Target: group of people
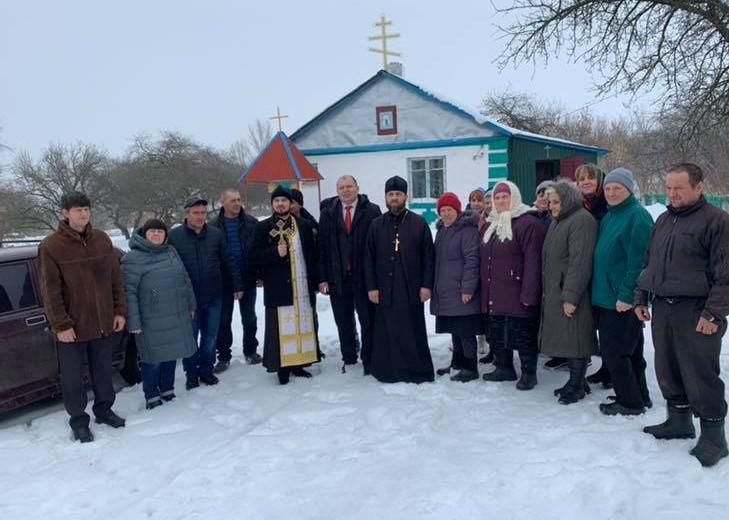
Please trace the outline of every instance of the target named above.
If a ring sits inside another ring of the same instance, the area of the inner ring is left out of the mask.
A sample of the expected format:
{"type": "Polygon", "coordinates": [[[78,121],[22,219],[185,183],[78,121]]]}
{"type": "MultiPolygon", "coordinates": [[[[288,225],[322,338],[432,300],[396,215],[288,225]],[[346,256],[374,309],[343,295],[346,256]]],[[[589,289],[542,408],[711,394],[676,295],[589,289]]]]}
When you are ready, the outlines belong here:
{"type": "Polygon", "coordinates": [[[508,180],[470,193],[465,210],[456,194],[447,192],[438,199],[435,239],[425,219],[407,208],[408,181],[396,176],[385,182],[385,213],[362,193],[352,175],[337,179],[337,195],[321,202],[319,222],[304,209],[302,193],[279,186],[271,194],[272,216],[260,222],[245,213],[237,189],[224,192],[218,219],[208,224],[208,200],[194,196],[185,203],[185,223],[170,230],[154,218],[135,231],[120,265],[107,235],[90,226],[90,200],[80,192],[63,196],[60,228],[42,242],[39,251],[44,304],[58,341],[64,401],[75,439],[93,441],[80,369],[87,356],[95,399],[93,410],[97,422],[120,428],[125,422],[112,411],[111,362],[112,334],[126,327],[135,336],[142,363],[143,389],[148,409],[174,399],[175,362],[182,358],[187,390],[216,383],[231,361],[233,306],[239,300],[245,361],[276,373],[280,384],[287,384],[291,377],[312,377],[306,367],[321,360],[315,294],[329,295],[337,327],[344,371],[361,361],[364,373],[384,382],[427,382],[450,372],[452,381],[467,382],[479,379],[478,345],[488,343],[490,353],[480,360],[495,367],[481,377],[488,382],[515,381],[519,391],[536,387],[539,352],[551,356],[546,368],[568,367],[569,379],[553,393],[561,405],[579,402],[590,390],[590,382],[614,388],[615,395],[598,407],[605,415],[639,415],[652,406],[645,375],[643,323],[652,319],[658,381],[669,411],[666,422],[643,429],[658,439],[695,437],[692,413],[700,417],[701,437],[691,453],[704,465],[711,466],[726,456],[724,386],[719,375],[719,356],[729,308],[729,214],[708,204],[703,195],[703,172],[689,162],[671,167],[665,175],[669,208],[655,223],[638,201],[633,173],[621,167],[606,175],[594,164],[581,165],[574,179],[539,183],[533,208],[524,204],[519,188],[508,180]],[[437,332],[451,334],[452,354],[450,365],[435,372],[428,344],[424,306],[429,300],[437,332]],[[263,286],[265,321],[262,358],[257,352],[256,286],[263,286]],[[603,356],[600,370],[585,378],[592,354],[603,356]],[[519,355],[519,376],[514,363],[514,350],[519,355]]]}

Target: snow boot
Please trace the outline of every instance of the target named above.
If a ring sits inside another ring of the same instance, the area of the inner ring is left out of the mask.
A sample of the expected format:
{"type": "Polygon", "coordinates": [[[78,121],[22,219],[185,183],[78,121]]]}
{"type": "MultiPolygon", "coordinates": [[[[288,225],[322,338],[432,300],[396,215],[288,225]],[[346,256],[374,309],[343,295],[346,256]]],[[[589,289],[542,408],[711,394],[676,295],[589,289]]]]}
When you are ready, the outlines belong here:
{"type": "Polygon", "coordinates": [[[97,424],[105,424],[114,428],[119,428],[125,426],[125,420],[112,411],[110,409],[106,414],[94,417],[97,424]]]}
{"type": "Polygon", "coordinates": [[[281,385],[285,385],[289,383],[290,379],[290,369],[286,368],[280,368],[277,372],[278,380],[281,385]]]}
{"type": "Polygon", "coordinates": [[[690,406],[686,404],[675,405],[667,404],[667,419],[662,423],[656,425],[643,427],[643,432],[652,435],[657,439],[682,439],[695,438],[695,430],[690,406]]]}
{"type": "Polygon", "coordinates": [[[298,366],[296,367],[291,368],[291,374],[296,377],[311,378],[313,377],[311,373],[305,370],[303,367],[298,366]]]}
{"type": "MultiPolygon", "coordinates": [[[[587,363],[588,359],[580,358],[568,358],[567,362],[570,372],[570,377],[567,383],[559,394],[558,402],[565,405],[572,404],[577,402],[585,397],[586,393],[586,387],[589,391],[589,387],[585,380],[585,375],[587,368],[587,363]]],[[[557,395],[557,390],[554,394],[557,395]]]]}
{"type": "Polygon", "coordinates": [[[146,401],[146,408],[147,410],[151,410],[163,404],[163,402],[160,398],[157,398],[146,401]]]}
{"type": "Polygon", "coordinates": [[[513,362],[513,351],[510,349],[503,349],[494,352],[495,362],[495,370],[489,373],[483,374],[482,379],[485,381],[496,382],[509,381],[513,381],[517,380],[517,376],[515,370],[513,362]]]}
{"type": "Polygon", "coordinates": [[[538,353],[535,351],[520,351],[519,355],[521,363],[521,376],[516,385],[517,390],[532,390],[537,384],[537,379],[536,372],[538,360],[538,353]]]}
{"type": "Polygon", "coordinates": [[[213,374],[210,374],[206,375],[200,376],[199,380],[206,385],[211,386],[215,385],[219,383],[219,379],[213,374]]]}
{"type": "Polygon", "coordinates": [[[729,454],[724,429],[724,418],[720,419],[700,419],[701,433],[698,441],[696,445],[689,453],[697,458],[703,467],[712,467],[729,454]]]}
{"type": "Polygon", "coordinates": [[[612,388],[612,381],[608,370],[603,359],[600,369],[596,372],[586,378],[588,383],[593,384],[602,384],[603,388],[607,389],[612,388]]]}
{"type": "Polygon", "coordinates": [[[629,408],[624,406],[617,401],[610,403],[603,403],[599,405],[599,409],[604,415],[613,416],[618,415],[627,416],[631,416],[640,415],[645,413],[645,408],[641,406],[640,408],[629,408]]]}
{"type": "Polygon", "coordinates": [[[188,391],[199,387],[199,380],[197,376],[187,376],[186,378],[186,382],[185,387],[188,391]]]}
{"type": "Polygon", "coordinates": [[[464,358],[464,367],[457,373],[449,378],[453,381],[462,382],[467,382],[478,379],[479,375],[477,365],[477,360],[464,358]]]}
{"type": "Polygon", "coordinates": [[[78,440],[82,443],[88,443],[93,441],[94,439],[93,435],[89,429],[88,425],[83,425],[72,428],[73,436],[74,440],[78,440]]]}

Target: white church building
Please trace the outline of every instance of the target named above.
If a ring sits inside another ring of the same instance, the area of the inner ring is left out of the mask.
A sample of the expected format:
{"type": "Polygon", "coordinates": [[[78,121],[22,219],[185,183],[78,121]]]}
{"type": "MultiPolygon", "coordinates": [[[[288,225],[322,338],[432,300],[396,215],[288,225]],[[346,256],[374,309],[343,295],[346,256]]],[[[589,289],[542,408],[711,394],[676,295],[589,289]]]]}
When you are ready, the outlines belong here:
{"type": "Polygon", "coordinates": [[[490,186],[503,179],[513,180],[524,192],[525,202],[531,201],[536,184],[542,180],[563,176],[571,177],[579,164],[595,161],[608,150],[521,131],[496,123],[474,110],[470,110],[388,71],[382,70],[326,109],[291,135],[291,140],[322,175],[321,190],[323,198],[336,194],[336,178],[349,173],[357,178],[361,191],[384,208],[384,181],[391,176],[398,175],[409,181],[409,207],[431,221],[435,220],[435,201],[445,191],[456,192],[465,206],[467,196],[474,188],[490,186]]]}

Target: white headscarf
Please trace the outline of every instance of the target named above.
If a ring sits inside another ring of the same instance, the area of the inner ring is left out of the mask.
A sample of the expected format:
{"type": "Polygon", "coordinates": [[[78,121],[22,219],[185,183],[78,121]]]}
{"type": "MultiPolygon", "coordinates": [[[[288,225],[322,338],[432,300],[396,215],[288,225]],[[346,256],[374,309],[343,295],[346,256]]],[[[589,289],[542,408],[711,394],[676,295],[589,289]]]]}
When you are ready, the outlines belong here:
{"type": "Polygon", "coordinates": [[[483,242],[488,243],[494,233],[501,242],[512,239],[512,219],[516,218],[532,210],[531,208],[523,203],[519,188],[513,182],[507,181],[501,181],[496,184],[491,192],[492,202],[492,209],[486,221],[490,224],[486,230],[483,237],[483,242]],[[494,192],[502,184],[506,185],[509,189],[511,194],[511,205],[509,210],[499,213],[497,211],[493,199],[494,192]]]}

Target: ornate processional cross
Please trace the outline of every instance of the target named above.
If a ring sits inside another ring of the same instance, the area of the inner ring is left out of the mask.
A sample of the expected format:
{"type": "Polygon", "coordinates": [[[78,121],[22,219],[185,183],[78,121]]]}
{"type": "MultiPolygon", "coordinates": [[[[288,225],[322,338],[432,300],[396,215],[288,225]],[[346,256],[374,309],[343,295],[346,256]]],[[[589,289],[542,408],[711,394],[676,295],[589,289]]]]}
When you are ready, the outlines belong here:
{"type": "Polygon", "coordinates": [[[379,49],[375,48],[369,48],[370,53],[371,52],[381,53],[383,57],[383,69],[387,69],[388,62],[387,57],[390,56],[401,56],[401,54],[397,52],[389,51],[387,47],[387,40],[401,37],[399,33],[387,34],[386,26],[391,25],[393,21],[387,21],[384,14],[380,17],[380,22],[375,23],[374,26],[381,28],[381,34],[377,36],[369,36],[368,41],[382,40],[382,48],[379,49]]]}
{"type": "Polygon", "coordinates": [[[277,116],[273,116],[268,118],[271,120],[275,119],[278,121],[278,125],[279,131],[282,131],[282,119],[288,118],[288,115],[281,115],[280,110],[278,105],[277,107],[277,116]]]}

